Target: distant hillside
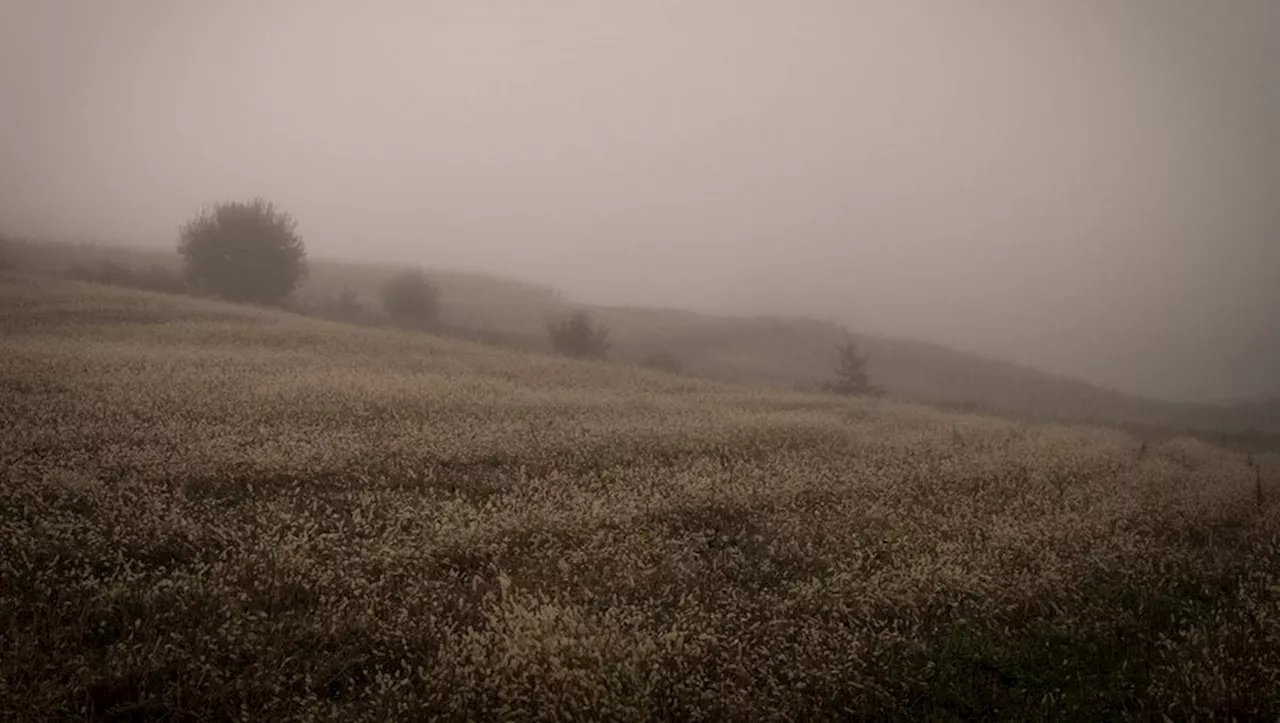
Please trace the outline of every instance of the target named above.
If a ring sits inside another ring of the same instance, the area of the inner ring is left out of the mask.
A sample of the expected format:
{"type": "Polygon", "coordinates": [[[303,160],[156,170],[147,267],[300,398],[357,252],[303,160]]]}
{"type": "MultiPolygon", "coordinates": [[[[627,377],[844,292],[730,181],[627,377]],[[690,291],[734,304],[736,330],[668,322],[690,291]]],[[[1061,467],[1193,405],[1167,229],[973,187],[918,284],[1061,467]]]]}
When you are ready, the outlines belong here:
{"type": "MultiPolygon", "coordinates": [[[[762,385],[789,387],[810,385],[830,375],[835,345],[844,338],[844,330],[835,324],[804,318],[719,316],[672,309],[595,307],[570,304],[557,290],[492,275],[428,270],[441,289],[446,323],[526,347],[544,347],[546,320],[575,306],[589,309],[611,329],[615,356],[638,359],[660,352],[676,357],[691,374],[762,385]]],[[[921,341],[855,334],[855,338],[869,356],[871,377],[891,395],[900,399],[1031,419],[1100,422],[1143,428],[1202,429],[1280,433],[1280,401],[1215,406],[1167,403],[1117,392],[1079,381],[921,341]]],[[[9,240],[2,249],[7,260],[20,268],[48,273],[63,273],[73,265],[91,266],[106,261],[133,268],[156,266],[178,269],[179,258],[170,250],[9,240]]],[[[304,307],[351,289],[369,306],[377,307],[380,287],[403,266],[312,260],[308,277],[297,297],[304,307]]]]}
{"type": "MultiPolygon", "coordinates": [[[[564,302],[558,290],[487,274],[427,269],[447,301],[444,315],[450,323],[488,330],[495,319],[501,321],[493,331],[517,329],[542,331],[545,311],[563,309],[564,302]]],[[[0,238],[0,250],[11,263],[25,270],[56,274],[65,273],[74,266],[93,268],[107,262],[134,269],[160,267],[178,271],[182,262],[174,250],[98,244],[80,244],[0,238]]],[[[377,306],[381,287],[405,266],[385,263],[355,263],[309,258],[308,274],[296,296],[303,305],[321,302],[350,288],[368,305],[377,306]]]]}
{"type": "MultiPolygon", "coordinates": [[[[870,375],[894,398],[1033,419],[1085,421],[1174,428],[1280,432],[1280,405],[1223,406],[1180,404],[1142,398],[1016,364],[962,352],[933,343],[854,333],[854,338],[869,357],[870,375]]],[[[846,335],[839,325],[810,319],[778,318],[727,318],[686,312],[650,309],[599,309],[599,315],[615,332],[619,350],[634,357],[664,351],[683,359],[691,372],[774,385],[802,385],[827,378],[831,371],[835,347],[846,335]]]]}

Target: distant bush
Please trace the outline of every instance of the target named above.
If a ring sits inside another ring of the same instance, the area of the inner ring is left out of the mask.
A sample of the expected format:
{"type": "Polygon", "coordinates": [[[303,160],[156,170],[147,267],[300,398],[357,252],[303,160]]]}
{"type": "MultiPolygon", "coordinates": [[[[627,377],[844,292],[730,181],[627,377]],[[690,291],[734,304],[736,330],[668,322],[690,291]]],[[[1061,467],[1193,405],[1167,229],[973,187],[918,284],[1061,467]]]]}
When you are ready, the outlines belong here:
{"type": "Polygon", "coordinates": [[[683,362],[676,356],[668,352],[656,352],[643,357],[639,362],[641,366],[651,369],[670,373],[681,374],[685,372],[685,367],[683,362]]]}
{"type": "Polygon", "coordinates": [[[548,332],[553,349],[560,353],[571,357],[597,359],[604,358],[609,350],[608,329],[596,322],[584,311],[579,310],[571,313],[564,318],[548,325],[548,332]]]}
{"type": "Polygon", "coordinates": [[[306,272],[305,248],[301,238],[295,232],[296,221],[267,201],[259,198],[246,202],[231,202],[215,204],[182,227],[178,249],[185,262],[185,275],[192,287],[237,302],[279,305],[294,291],[306,272]]]}
{"type": "Polygon", "coordinates": [[[871,384],[866,368],[867,358],[861,354],[852,338],[848,338],[843,344],[839,345],[834,379],[821,385],[825,391],[848,396],[881,396],[883,390],[871,384]]]}
{"type": "Polygon", "coordinates": [[[347,288],[334,300],[330,309],[334,313],[345,318],[363,318],[366,314],[366,309],[356,293],[352,290],[347,288]]]}
{"type": "Polygon", "coordinates": [[[421,329],[431,328],[438,323],[439,317],[440,296],[437,288],[421,270],[409,270],[401,274],[389,282],[382,290],[382,299],[383,309],[392,322],[398,325],[421,329]]]}

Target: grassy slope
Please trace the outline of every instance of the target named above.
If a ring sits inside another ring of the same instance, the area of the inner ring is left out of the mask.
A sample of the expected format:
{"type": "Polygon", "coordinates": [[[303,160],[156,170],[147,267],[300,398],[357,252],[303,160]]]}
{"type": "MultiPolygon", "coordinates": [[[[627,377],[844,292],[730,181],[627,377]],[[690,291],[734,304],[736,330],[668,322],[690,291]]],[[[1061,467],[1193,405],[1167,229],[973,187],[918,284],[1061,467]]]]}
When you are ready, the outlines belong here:
{"type": "MultiPolygon", "coordinates": [[[[874,380],[896,398],[925,403],[953,403],[1034,418],[1162,425],[1185,428],[1242,428],[1247,423],[1232,411],[1203,405],[1173,404],[1132,396],[1014,364],[956,351],[936,344],[874,335],[855,334],[856,341],[869,358],[869,372],[874,380]]],[[[830,376],[835,346],[844,339],[844,330],[835,324],[800,318],[730,318],[675,311],[640,309],[601,309],[599,315],[617,333],[620,349],[635,356],[655,350],[668,350],[689,361],[693,371],[751,383],[788,386],[822,380],[830,376]]]]}
{"type": "MultiPolygon", "coordinates": [[[[1182,438],[1145,451],[1124,434],[955,416],[890,402],[851,402],[669,377],[616,365],[581,363],[199,301],[0,273],[0,719],[367,719],[426,715],[523,718],[554,711],[598,719],[1003,718],[1046,719],[1250,714],[1280,710],[1280,504],[1257,502],[1253,471],[1240,456],[1182,438]]],[[[1280,496],[1277,459],[1263,458],[1267,501],[1280,496]]]]}
{"type": "MultiPolygon", "coordinates": [[[[439,285],[445,300],[447,320],[458,324],[504,331],[529,331],[541,336],[546,313],[563,309],[563,301],[556,290],[479,273],[434,271],[432,277],[439,285]]],[[[180,257],[171,250],[110,245],[20,241],[9,240],[0,247],[13,264],[24,270],[58,274],[75,264],[91,267],[107,260],[129,268],[143,269],[155,266],[176,270],[181,268],[180,257]]],[[[377,306],[381,287],[404,267],[393,265],[357,264],[312,258],[309,262],[309,273],[298,294],[301,301],[311,303],[331,298],[346,289],[354,290],[368,305],[377,306]]]]}
{"type": "MultiPolygon", "coordinates": [[[[1250,427],[1280,435],[1280,419],[1275,408],[1173,404],[1131,396],[1085,383],[923,342],[862,334],[857,340],[870,357],[870,373],[895,398],[918,402],[960,404],[1028,418],[1070,420],[1180,429],[1241,431],[1250,427]]],[[[833,324],[804,319],[722,317],[677,310],[593,308],[611,330],[616,354],[635,359],[657,352],[674,353],[691,373],[760,385],[786,387],[810,384],[830,376],[835,345],[844,339],[844,330],[833,324]]],[[[550,289],[481,273],[435,272],[443,296],[445,322],[492,333],[503,342],[532,347],[545,345],[545,321],[569,307],[562,295],[550,289]]],[[[173,252],[112,246],[11,242],[8,255],[23,268],[58,272],[73,263],[92,265],[106,259],[137,268],[158,265],[177,269],[178,259],[173,252]]],[[[380,287],[400,269],[393,266],[312,260],[310,274],[298,296],[307,303],[330,299],[349,287],[369,306],[377,307],[380,287]]],[[[1251,440],[1252,447],[1277,447],[1276,439],[1251,440]]]]}

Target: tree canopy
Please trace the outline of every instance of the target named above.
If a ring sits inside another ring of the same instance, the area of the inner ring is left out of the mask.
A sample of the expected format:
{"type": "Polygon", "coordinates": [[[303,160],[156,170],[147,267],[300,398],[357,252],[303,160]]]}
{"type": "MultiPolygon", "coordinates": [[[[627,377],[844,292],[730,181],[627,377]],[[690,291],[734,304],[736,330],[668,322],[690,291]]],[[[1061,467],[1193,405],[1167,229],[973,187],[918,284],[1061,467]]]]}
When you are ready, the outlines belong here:
{"type": "Polygon", "coordinates": [[[182,226],[178,249],[184,260],[184,274],[193,288],[236,302],[279,305],[294,291],[306,274],[306,253],[302,239],[295,233],[296,221],[264,198],[256,198],[246,202],[227,202],[215,204],[182,226]]]}

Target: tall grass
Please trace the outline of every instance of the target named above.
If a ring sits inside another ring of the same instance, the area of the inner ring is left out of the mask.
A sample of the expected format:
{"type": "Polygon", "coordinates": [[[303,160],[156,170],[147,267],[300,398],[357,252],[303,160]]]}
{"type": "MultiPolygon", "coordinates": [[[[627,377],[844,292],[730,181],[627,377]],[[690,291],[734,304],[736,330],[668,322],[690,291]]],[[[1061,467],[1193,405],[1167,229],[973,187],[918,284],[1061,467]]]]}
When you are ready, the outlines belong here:
{"type": "MultiPolygon", "coordinates": [[[[684,720],[1261,719],[1280,710],[1280,505],[1257,501],[1255,468],[1239,455],[1183,437],[1154,444],[1140,458],[1136,438],[1102,429],[1031,426],[892,403],[756,391],[617,365],[581,363],[391,330],[367,329],[222,304],[9,275],[0,283],[0,719],[273,720],[500,719],[684,720]]],[[[1263,482],[1274,485],[1276,459],[1261,455],[1263,482]]]]}

